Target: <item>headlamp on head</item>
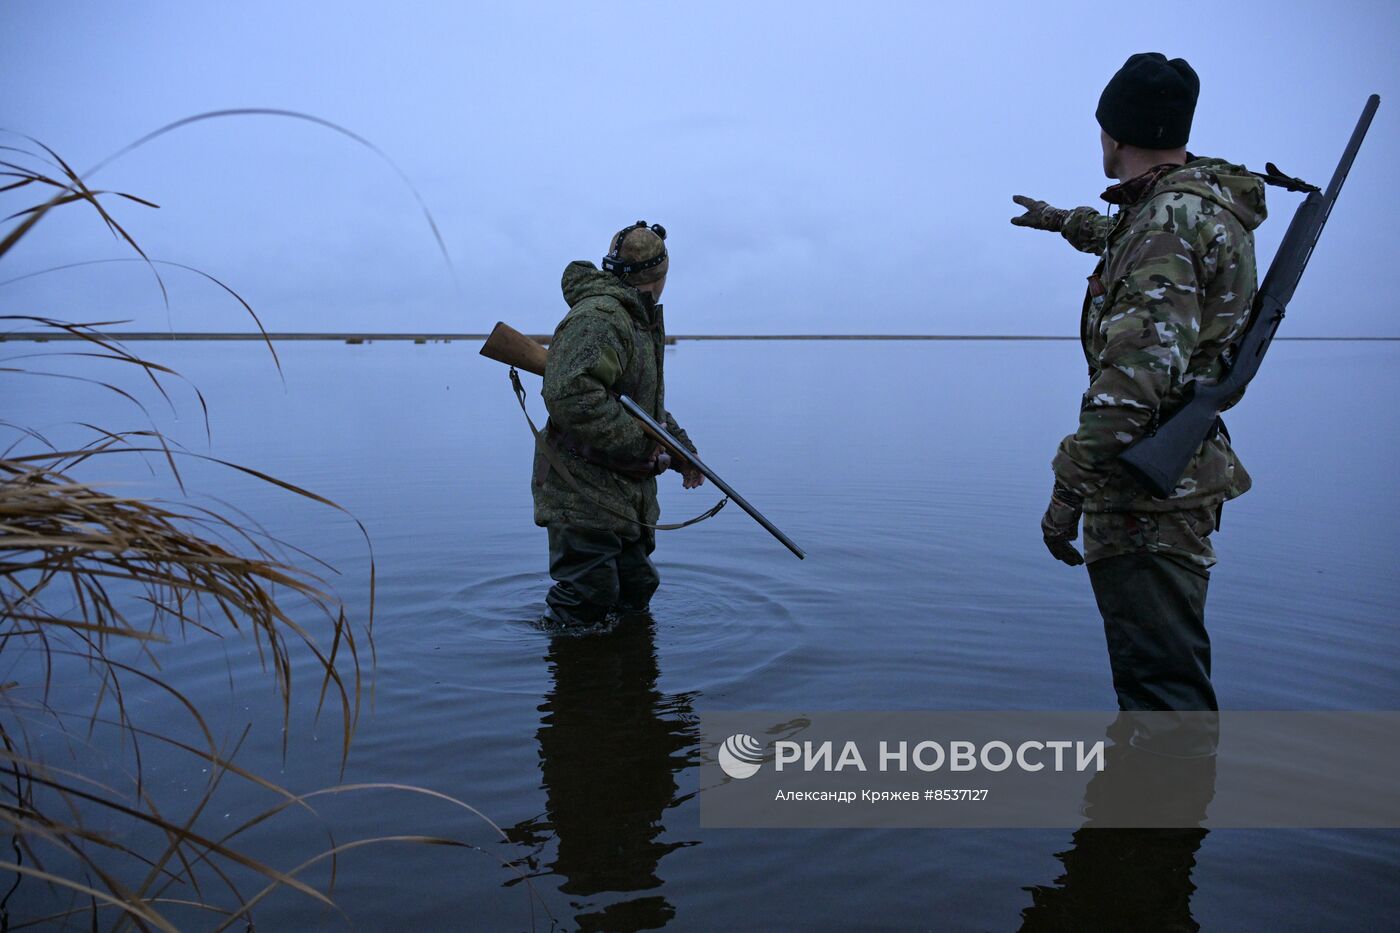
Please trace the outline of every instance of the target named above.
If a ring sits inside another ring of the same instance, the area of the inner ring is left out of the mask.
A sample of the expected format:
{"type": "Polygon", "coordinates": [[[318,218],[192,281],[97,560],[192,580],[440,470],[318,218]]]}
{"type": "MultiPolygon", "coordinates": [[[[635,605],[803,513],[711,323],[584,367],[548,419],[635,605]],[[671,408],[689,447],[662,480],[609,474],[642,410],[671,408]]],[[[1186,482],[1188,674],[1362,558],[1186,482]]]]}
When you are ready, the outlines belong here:
{"type": "Polygon", "coordinates": [[[660,265],[667,260],[668,254],[663,244],[661,252],[655,256],[642,260],[624,260],[622,254],[624,243],[630,233],[639,229],[648,229],[664,242],[667,230],[660,224],[648,225],[643,219],[634,224],[624,228],[615,235],[610,253],[602,259],[602,269],[620,277],[642,272],[660,265]]]}

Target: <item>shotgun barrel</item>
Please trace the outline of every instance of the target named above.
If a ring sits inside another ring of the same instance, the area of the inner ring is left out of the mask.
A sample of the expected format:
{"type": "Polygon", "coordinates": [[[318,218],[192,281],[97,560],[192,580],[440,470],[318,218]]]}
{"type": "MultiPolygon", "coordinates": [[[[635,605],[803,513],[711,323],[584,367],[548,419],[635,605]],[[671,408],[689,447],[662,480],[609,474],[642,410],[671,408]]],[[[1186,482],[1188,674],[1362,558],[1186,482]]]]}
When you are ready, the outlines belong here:
{"type": "Polygon", "coordinates": [[[1257,372],[1270,345],[1379,106],[1379,96],[1370,95],[1326,191],[1313,190],[1298,209],[1287,230],[1259,290],[1245,332],[1230,353],[1228,371],[1213,385],[1190,384],[1192,393],[1182,407],[1163,420],[1156,430],[1133,443],[1118,457],[1125,466],[1155,497],[1170,497],[1193,457],[1218,422],[1221,410],[1241,393],[1257,372]]]}
{"type": "MultiPolygon", "coordinates": [[[[805,552],[799,547],[722,478],[704,463],[695,453],[685,450],[685,458],[694,468],[711,481],[734,502],[798,558],[805,559],[805,552]]],[[[639,421],[650,436],[661,439],[666,447],[681,447],[678,441],[671,436],[664,426],[660,425],[633,400],[625,395],[619,395],[618,400],[633,418],[639,421]]]]}
{"type": "MultiPolygon", "coordinates": [[[[669,454],[675,462],[688,465],[701,473],[797,557],[805,560],[805,552],[798,546],[696,455],[685,447],[633,400],[625,395],[618,395],[618,401],[638,423],[640,428],[669,454]]],[[[498,322],[479,351],[481,355],[515,368],[543,376],[549,352],[539,341],[521,333],[503,322],[498,322]]]]}

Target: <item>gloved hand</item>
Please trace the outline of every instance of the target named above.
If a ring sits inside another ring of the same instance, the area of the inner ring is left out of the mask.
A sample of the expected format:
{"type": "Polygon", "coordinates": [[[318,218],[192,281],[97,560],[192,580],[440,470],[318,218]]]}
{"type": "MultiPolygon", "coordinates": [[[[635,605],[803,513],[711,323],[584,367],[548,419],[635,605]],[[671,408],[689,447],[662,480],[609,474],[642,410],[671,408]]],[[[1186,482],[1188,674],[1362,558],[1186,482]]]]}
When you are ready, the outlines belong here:
{"type": "Polygon", "coordinates": [[[1084,559],[1080,553],[1070,542],[1076,539],[1082,511],[1082,497],[1057,484],[1053,490],[1052,497],[1041,523],[1044,541],[1052,556],[1070,566],[1077,566],[1084,563],[1084,559]]]}
{"type": "Polygon", "coordinates": [[[1012,196],[1013,201],[1027,210],[1022,216],[1010,218],[1013,225],[1056,232],[1061,231],[1071,211],[1052,207],[1045,202],[1020,195],[1012,196]]]}

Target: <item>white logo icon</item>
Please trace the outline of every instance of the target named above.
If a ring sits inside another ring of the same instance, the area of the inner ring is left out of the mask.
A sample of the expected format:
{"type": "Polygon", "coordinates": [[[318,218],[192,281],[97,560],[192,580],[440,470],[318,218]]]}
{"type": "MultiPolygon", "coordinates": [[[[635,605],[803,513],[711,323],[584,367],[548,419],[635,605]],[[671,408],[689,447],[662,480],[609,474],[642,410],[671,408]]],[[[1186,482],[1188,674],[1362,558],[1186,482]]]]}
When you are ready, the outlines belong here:
{"type": "Polygon", "coordinates": [[[725,740],[718,753],[718,761],[723,771],[733,779],[746,779],[758,772],[763,760],[762,754],[763,748],[760,742],[748,734],[736,733],[725,740]]]}

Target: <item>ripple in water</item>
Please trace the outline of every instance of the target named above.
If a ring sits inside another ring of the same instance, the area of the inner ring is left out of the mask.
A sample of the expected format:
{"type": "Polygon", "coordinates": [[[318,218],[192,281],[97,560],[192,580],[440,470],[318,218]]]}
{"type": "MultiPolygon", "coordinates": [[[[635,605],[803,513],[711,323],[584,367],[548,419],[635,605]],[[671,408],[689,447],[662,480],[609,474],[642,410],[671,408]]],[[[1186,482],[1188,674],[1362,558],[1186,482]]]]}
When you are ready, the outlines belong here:
{"type": "Polygon", "coordinates": [[[657,640],[662,666],[672,683],[686,690],[708,689],[749,678],[769,667],[802,643],[804,630],[782,600],[774,594],[781,592],[775,580],[761,573],[730,568],[720,572],[700,564],[668,563],[663,569],[663,583],[652,603],[652,613],[657,623],[657,640]]]}
{"type": "MultiPolygon", "coordinates": [[[[799,643],[800,628],[789,609],[775,596],[776,582],[760,573],[730,569],[720,573],[701,565],[669,562],[661,568],[663,582],[650,607],[656,623],[657,648],[667,679],[683,681],[685,690],[703,689],[747,678],[767,668],[799,643]]],[[[545,573],[517,573],[480,578],[441,595],[413,613],[421,637],[458,653],[505,650],[534,658],[546,648],[550,635],[536,625],[545,610],[544,596],[551,581],[545,573]]]]}

